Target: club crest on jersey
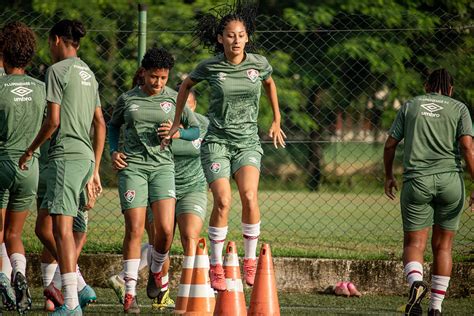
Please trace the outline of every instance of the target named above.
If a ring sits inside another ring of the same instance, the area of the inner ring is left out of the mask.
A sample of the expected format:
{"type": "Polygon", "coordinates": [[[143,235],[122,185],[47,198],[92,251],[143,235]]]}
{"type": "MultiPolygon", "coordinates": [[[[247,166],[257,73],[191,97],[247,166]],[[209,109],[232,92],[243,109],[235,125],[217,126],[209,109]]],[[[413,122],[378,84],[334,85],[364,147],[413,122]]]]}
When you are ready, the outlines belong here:
{"type": "Polygon", "coordinates": [[[254,69],[250,69],[248,70],[247,71],[247,75],[249,79],[253,82],[256,82],[259,76],[259,71],[254,69]]]}
{"type": "Polygon", "coordinates": [[[192,140],[192,145],[197,149],[199,149],[201,147],[202,139],[203,138],[199,138],[197,139],[193,141],[192,140]]]}
{"type": "Polygon", "coordinates": [[[125,197],[126,201],[131,202],[133,201],[136,195],[136,194],[135,190],[127,190],[124,194],[124,199],[125,197]]]}
{"type": "Polygon", "coordinates": [[[173,105],[171,102],[169,102],[165,101],[167,102],[162,102],[161,101],[160,106],[165,113],[169,113],[173,105]]]}
{"type": "Polygon", "coordinates": [[[211,172],[216,173],[218,173],[219,172],[221,168],[221,164],[216,162],[215,162],[211,164],[210,167],[211,172]]]}

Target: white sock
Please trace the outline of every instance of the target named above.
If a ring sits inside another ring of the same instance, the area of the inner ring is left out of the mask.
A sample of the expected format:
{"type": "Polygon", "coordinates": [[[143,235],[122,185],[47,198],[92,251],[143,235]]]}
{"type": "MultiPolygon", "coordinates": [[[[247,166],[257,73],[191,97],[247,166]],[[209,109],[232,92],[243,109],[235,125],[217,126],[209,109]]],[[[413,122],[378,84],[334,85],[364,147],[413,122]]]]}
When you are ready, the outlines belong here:
{"type": "Polygon", "coordinates": [[[222,252],[223,248],[226,237],[228,230],[228,226],[223,227],[219,227],[209,226],[208,230],[208,234],[210,242],[211,250],[210,264],[214,265],[219,264],[223,265],[222,252]]]}
{"type": "Polygon", "coordinates": [[[59,265],[58,265],[54,274],[53,280],[54,286],[57,289],[61,290],[62,286],[61,272],[60,271],[59,265]]]}
{"type": "Polygon", "coordinates": [[[41,263],[41,271],[42,275],[43,285],[45,288],[50,284],[53,279],[55,272],[58,266],[58,264],[56,263],[41,263]]]}
{"type": "Polygon", "coordinates": [[[164,291],[168,290],[169,278],[169,274],[166,274],[166,275],[162,277],[162,283],[161,292],[165,292],[164,291]]]}
{"type": "Polygon", "coordinates": [[[118,276],[121,280],[125,282],[124,279],[125,281],[125,273],[123,269],[118,275],[118,276]]]}
{"type": "Polygon", "coordinates": [[[138,277],[138,268],[140,263],[140,259],[129,259],[123,261],[124,276],[125,286],[125,290],[126,294],[130,294],[134,296],[136,296],[136,288],[138,277]]]}
{"type": "Polygon", "coordinates": [[[77,273],[75,272],[69,272],[71,273],[66,273],[61,275],[62,283],[62,291],[64,298],[64,302],[68,309],[72,310],[76,308],[79,304],[77,288],[77,273]]]}
{"type": "Polygon", "coordinates": [[[2,243],[1,246],[2,267],[2,272],[6,275],[9,280],[11,280],[12,274],[12,266],[8,254],[5,243],[2,243]]]}
{"type": "Polygon", "coordinates": [[[431,287],[431,293],[429,305],[429,309],[431,310],[438,309],[440,312],[442,309],[442,303],[444,299],[446,292],[447,289],[449,285],[450,277],[445,276],[433,275],[432,274],[431,287]]]}
{"type": "Polygon", "coordinates": [[[26,276],[26,257],[22,254],[18,253],[14,253],[10,256],[10,260],[13,270],[13,275],[15,276],[17,272],[20,272],[24,275],[22,276],[26,276]]]}
{"type": "Polygon", "coordinates": [[[148,260],[149,254],[148,256],[149,250],[151,245],[150,245],[146,243],[142,245],[141,250],[141,255],[139,269],[138,269],[139,271],[148,266],[149,262],[148,260]]]}
{"type": "Polygon", "coordinates": [[[152,244],[148,244],[147,259],[147,261],[150,266],[151,269],[152,255],[153,250],[153,246],[152,244]]]}
{"type": "Polygon", "coordinates": [[[244,258],[256,259],[256,252],[258,240],[258,238],[260,234],[260,226],[261,222],[259,222],[255,224],[251,224],[241,223],[244,240],[244,254],[245,252],[244,258]]]}
{"type": "Polygon", "coordinates": [[[153,249],[152,252],[152,257],[151,270],[153,273],[157,273],[161,271],[165,262],[169,252],[162,254],[153,249]]]}
{"type": "Polygon", "coordinates": [[[81,273],[78,265],[76,265],[77,281],[77,290],[78,292],[82,290],[87,284],[84,279],[81,273]]]}
{"type": "Polygon", "coordinates": [[[422,281],[423,279],[423,267],[421,263],[416,261],[411,261],[406,264],[404,268],[404,272],[410,287],[411,287],[414,282],[417,281],[422,281]]]}

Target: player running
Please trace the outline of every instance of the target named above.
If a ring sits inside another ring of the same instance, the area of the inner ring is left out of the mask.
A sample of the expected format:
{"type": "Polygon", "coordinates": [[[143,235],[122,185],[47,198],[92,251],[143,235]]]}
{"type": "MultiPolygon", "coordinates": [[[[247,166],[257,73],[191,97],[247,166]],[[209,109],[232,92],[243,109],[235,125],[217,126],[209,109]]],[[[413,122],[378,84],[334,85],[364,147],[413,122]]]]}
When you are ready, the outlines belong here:
{"type": "MultiPolygon", "coordinates": [[[[448,287],[452,268],[452,246],[455,233],[458,227],[465,200],[464,191],[463,170],[461,164],[461,152],[463,155],[472,180],[474,177],[474,160],[472,142],[472,122],[466,105],[452,98],[453,88],[453,79],[445,69],[437,69],[430,74],[425,85],[426,94],[414,98],[405,103],[398,113],[389,133],[384,150],[385,180],[385,193],[391,199],[395,199],[394,189],[398,189],[392,170],[396,148],[400,141],[404,140],[404,160],[403,186],[400,199],[404,236],[403,261],[405,274],[410,287],[409,302],[402,308],[405,315],[422,315],[421,302],[428,290],[428,285],[423,279],[423,257],[430,228],[433,230],[431,241],[433,260],[430,301],[428,315],[441,315],[441,305],[448,287]]],[[[470,205],[473,205],[474,191],[471,195],[470,205]]]]}

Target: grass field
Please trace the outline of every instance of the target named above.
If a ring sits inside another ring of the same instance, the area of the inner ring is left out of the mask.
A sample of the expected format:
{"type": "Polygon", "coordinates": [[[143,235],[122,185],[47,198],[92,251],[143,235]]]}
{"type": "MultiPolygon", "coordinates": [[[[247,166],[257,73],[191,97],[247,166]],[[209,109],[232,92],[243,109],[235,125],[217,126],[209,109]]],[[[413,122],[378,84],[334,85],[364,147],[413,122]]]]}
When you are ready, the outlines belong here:
{"type": "MultiPolygon", "coordinates": [[[[406,302],[406,298],[402,296],[373,296],[369,295],[358,298],[349,298],[337,297],[332,295],[312,294],[279,293],[279,299],[282,315],[318,315],[322,314],[327,315],[403,315],[396,312],[397,308],[406,302]]],[[[123,312],[122,307],[118,303],[112,289],[107,289],[97,288],[98,302],[90,306],[85,309],[85,314],[115,314],[123,312]]],[[[472,307],[474,303],[474,299],[470,298],[464,298],[462,299],[447,299],[443,305],[443,313],[446,315],[467,315],[472,314],[472,307]]],[[[141,308],[142,314],[163,314],[172,315],[172,310],[159,312],[151,310],[151,302],[146,297],[145,290],[139,290],[139,303],[141,308]]],[[[41,293],[43,289],[35,288],[32,289],[33,301],[33,310],[27,315],[44,315],[42,308],[43,299],[41,293]]],[[[247,305],[250,300],[250,293],[246,292],[246,299],[247,305]]],[[[426,314],[428,301],[425,300],[423,306],[426,314]]],[[[4,312],[4,315],[17,315],[12,312],[4,312]]],[[[172,297],[175,298],[176,293],[172,292],[172,297]]]]}

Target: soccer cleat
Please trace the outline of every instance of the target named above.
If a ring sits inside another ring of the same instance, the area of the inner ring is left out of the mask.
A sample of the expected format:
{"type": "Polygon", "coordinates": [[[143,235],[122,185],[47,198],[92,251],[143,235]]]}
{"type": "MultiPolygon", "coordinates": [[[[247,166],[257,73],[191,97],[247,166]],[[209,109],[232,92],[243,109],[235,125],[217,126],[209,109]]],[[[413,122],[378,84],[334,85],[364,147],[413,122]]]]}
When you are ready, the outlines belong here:
{"type": "Polygon", "coordinates": [[[440,310],[436,309],[429,309],[428,312],[428,316],[442,316],[442,312],[440,310]]]}
{"type": "Polygon", "coordinates": [[[44,304],[44,311],[49,312],[53,312],[55,311],[55,307],[54,303],[50,300],[46,298],[44,304]]]}
{"type": "Polygon", "coordinates": [[[0,272],[0,293],[2,297],[3,306],[6,310],[10,311],[14,311],[16,308],[16,299],[15,292],[11,285],[10,281],[5,274],[0,272]]]}
{"type": "Polygon", "coordinates": [[[409,316],[422,315],[422,311],[421,302],[425,296],[428,290],[428,284],[424,281],[414,281],[410,289],[409,298],[408,302],[405,306],[404,314],[409,316]]]}
{"type": "Polygon", "coordinates": [[[137,301],[137,297],[132,295],[133,294],[125,294],[124,301],[124,305],[123,303],[124,309],[124,313],[138,314],[140,313],[140,309],[137,301]]]}
{"type": "Polygon", "coordinates": [[[248,286],[253,286],[255,279],[257,264],[257,259],[245,258],[244,259],[243,269],[244,277],[246,282],[248,286]]]}
{"type": "Polygon", "coordinates": [[[24,314],[31,309],[32,302],[31,297],[26,278],[22,273],[18,271],[15,275],[13,286],[15,290],[16,302],[16,307],[19,314],[24,314]]]}
{"type": "Polygon", "coordinates": [[[220,264],[212,265],[211,263],[209,272],[210,276],[211,287],[216,290],[219,291],[225,291],[226,289],[226,284],[224,272],[222,265],[220,264]]]}
{"type": "Polygon", "coordinates": [[[71,310],[64,304],[54,310],[55,311],[49,314],[51,316],[67,316],[65,315],[72,316],[82,316],[82,310],[79,304],[75,309],[71,310]]]}
{"type": "Polygon", "coordinates": [[[81,308],[82,310],[90,304],[96,302],[97,298],[95,291],[88,285],[86,285],[82,290],[78,292],[78,297],[81,308]]]}
{"type": "Polygon", "coordinates": [[[59,289],[58,289],[54,286],[54,282],[51,282],[44,290],[43,292],[44,296],[53,302],[56,307],[60,307],[64,305],[64,299],[63,295],[59,289]]]}
{"type": "Polygon", "coordinates": [[[153,300],[152,304],[152,308],[155,310],[173,309],[175,308],[175,304],[174,300],[170,298],[169,293],[169,289],[165,290],[167,291],[160,291],[160,294],[153,300]]]}
{"type": "MultiPolygon", "coordinates": [[[[154,299],[158,297],[160,293],[161,285],[160,285],[158,288],[155,276],[155,272],[154,274],[149,268],[149,273],[148,278],[146,292],[147,290],[147,295],[150,299],[154,299]]],[[[161,284],[161,277],[161,272],[157,273],[156,274],[160,274],[160,278],[159,283],[161,284]]]]}
{"type": "Polygon", "coordinates": [[[106,283],[108,287],[109,287],[113,289],[118,299],[120,304],[124,304],[125,288],[125,283],[118,275],[114,275],[109,278],[108,278],[106,283]]]}
{"type": "Polygon", "coordinates": [[[344,296],[349,297],[351,294],[348,288],[348,283],[346,282],[338,282],[335,287],[334,292],[336,296],[344,296]]]}
{"type": "Polygon", "coordinates": [[[362,295],[355,286],[352,282],[348,282],[350,283],[347,283],[347,287],[350,293],[350,296],[361,297],[362,295]]]}

